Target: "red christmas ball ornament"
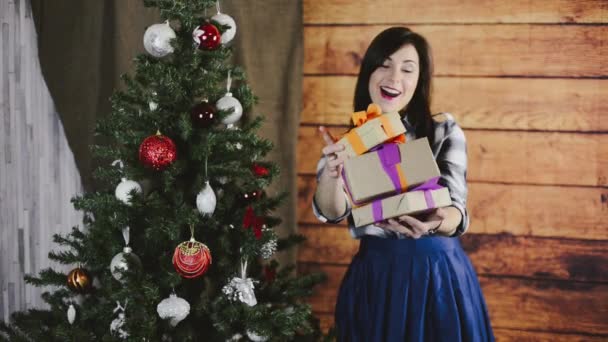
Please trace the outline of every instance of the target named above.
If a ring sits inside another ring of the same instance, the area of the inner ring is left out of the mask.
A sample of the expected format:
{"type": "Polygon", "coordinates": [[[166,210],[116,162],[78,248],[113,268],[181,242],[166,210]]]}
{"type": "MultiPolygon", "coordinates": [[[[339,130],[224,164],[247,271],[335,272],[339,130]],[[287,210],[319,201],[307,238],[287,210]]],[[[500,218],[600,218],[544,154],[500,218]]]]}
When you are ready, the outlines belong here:
{"type": "Polygon", "coordinates": [[[250,204],[259,199],[263,197],[263,191],[261,190],[252,190],[254,191],[245,192],[240,195],[240,201],[241,203],[246,205],[250,204]]]}
{"type": "Polygon", "coordinates": [[[217,27],[210,23],[206,23],[197,27],[193,32],[193,39],[199,49],[204,50],[214,50],[220,46],[221,40],[221,35],[217,27]]]}
{"type": "Polygon", "coordinates": [[[216,116],[216,111],[215,107],[207,102],[202,102],[194,107],[191,111],[191,121],[194,126],[201,128],[207,128],[214,124],[216,116]]]}
{"type": "Polygon", "coordinates": [[[254,163],[251,168],[253,173],[258,177],[265,177],[269,175],[270,173],[269,169],[261,165],[254,163]]]}
{"type": "Polygon", "coordinates": [[[164,170],[176,160],[177,154],[175,143],[168,137],[164,136],[158,131],[157,134],[146,138],[141,144],[139,150],[139,160],[146,166],[158,171],[164,170]]]}
{"type": "Polygon", "coordinates": [[[273,268],[268,266],[264,266],[263,270],[264,274],[264,277],[267,283],[271,283],[275,280],[276,276],[276,269],[273,268]]]}
{"type": "Polygon", "coordinates": [[[176,248],[173,257],[173,264],[176,271],[178,273],[184,278],[192,279],[200,276],[206,272],[212,262],[211,252],[206,245],[192,238],[188,241],[185,241],[179,244],[176,248]]]}

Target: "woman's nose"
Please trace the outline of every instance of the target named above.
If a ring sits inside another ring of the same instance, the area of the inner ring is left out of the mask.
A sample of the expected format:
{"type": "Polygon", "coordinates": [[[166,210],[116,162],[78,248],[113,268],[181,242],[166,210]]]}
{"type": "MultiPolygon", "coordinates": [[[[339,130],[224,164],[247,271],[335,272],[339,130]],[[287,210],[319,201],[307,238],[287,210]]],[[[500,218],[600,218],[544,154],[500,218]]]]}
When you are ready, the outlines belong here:
{"type": "Polygon", "coordinates": [[[403,76],[400,69],[398,68],[393,68],[391,71],[390,76],[390,80],[394,82],[399,82],[403,76]]]}

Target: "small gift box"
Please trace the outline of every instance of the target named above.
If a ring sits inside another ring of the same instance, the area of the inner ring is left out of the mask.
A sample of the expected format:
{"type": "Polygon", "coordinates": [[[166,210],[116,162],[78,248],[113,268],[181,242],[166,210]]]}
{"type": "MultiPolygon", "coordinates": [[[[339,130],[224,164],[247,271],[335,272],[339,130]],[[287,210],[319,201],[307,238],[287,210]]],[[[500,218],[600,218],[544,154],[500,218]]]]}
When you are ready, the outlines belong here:
{"type": "Polygon", "coordinates": [[[402,144],[386,143],[368,153],[345,160],[342,175],[347,192],[356,206],[377,198],[401,193],[434,178],[440,176],[440,172],[426,138],[421,138],[402,144]]]}
{"type": "Polygon", "coordinates": [[[438,178],[436,178],[410,191],[397,195],[377,200],[363,206],[352,208],[352,214],[355,227],[359,227],[399,216],[423,213],[430,210],[451,205],[452,203],[448,189],[437,184],[438,178]]]}
{"type": "Polygon", "coordinates": [[[339,154],[351,157],[363,154],[372,148],[389,140],[397,138],[405,142],[405,137],[403,134],[406,130],[401,120],[399,113],[388,113],[382,114],[380,107],[372,103],[365,112],[356,112],[352,114],[352,119],[355,127],[343,136],[337,143],[345,146],[345,150],[339,154]]]}

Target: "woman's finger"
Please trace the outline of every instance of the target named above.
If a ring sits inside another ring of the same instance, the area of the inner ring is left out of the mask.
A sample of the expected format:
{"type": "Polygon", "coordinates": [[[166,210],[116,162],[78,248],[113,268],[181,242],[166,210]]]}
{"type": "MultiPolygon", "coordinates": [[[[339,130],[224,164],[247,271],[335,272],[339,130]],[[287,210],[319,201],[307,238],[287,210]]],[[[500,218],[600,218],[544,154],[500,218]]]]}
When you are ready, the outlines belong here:
{"type": "Polygon", "coordinates": [[[429,229],[428,225],[426,223],[419,220],[411,216],[407,215],[402,215],[404,216],[399,217],[399,221],[403,222],[409,226],[410,226],[413,233],[419,237],[427,233],[429,229]]]}
{"type": "Polygon", "coordinates": [[[332,144],[326,146],[322,149],[322,153],[327,156],[327,155],[334,154],[338,152],[344,151],[345,147],[344,145],[340,144],[332,144]]]}
{"type": "Polygon", "coordinates": [[[344,163],[344,158],[338,157],[334,158],[336,159],[329,159],[327,162],[327,164],[330,169],[334,169],[338,167],[339,165],[343,165],[344,163]]]}
{"type": "Polygon", "coordinates": [[[319,128],[318,129],[322,136],[324,140],[327,145],[332,145],[334,144],[336,140],[327,128],[323,126],[319,126],[319,128]]]}

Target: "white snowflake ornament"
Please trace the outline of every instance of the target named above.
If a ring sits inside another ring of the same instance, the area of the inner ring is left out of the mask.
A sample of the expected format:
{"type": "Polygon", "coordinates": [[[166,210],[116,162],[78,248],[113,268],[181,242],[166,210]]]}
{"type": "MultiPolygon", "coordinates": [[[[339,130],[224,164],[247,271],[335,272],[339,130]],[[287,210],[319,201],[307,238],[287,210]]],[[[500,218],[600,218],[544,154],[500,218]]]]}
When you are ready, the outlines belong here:
{"type": "Polygon", "coordinates": [[[111,322],[110,326],[110,330],[113,335],[121,339],[128,339],[129,335],[123,328],[125,321],[125,313],[126,303],[124,307],[117,300],[117,306],[113,312],[115,313],[120,311],[117,317],[111,322]]]}

